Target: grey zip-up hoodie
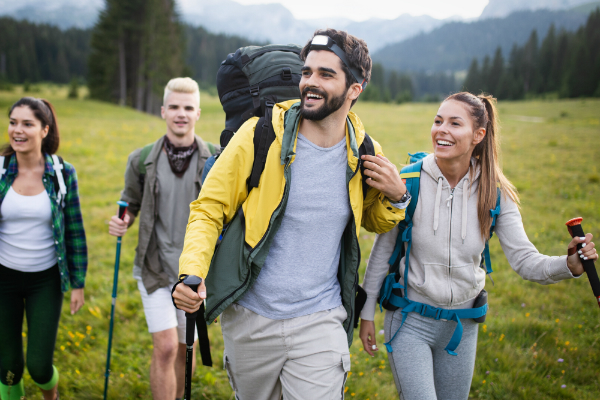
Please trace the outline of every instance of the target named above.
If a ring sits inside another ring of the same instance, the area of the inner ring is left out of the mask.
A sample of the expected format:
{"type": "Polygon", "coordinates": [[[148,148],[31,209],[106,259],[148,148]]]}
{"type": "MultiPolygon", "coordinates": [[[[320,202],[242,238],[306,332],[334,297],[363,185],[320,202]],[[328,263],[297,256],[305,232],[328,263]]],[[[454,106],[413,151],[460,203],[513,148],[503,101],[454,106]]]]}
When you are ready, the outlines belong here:
{"type": "MultiPolygon", "coordinates": [[[[447,309],[472,308],[475,298],[485,286],[485,271],[479,267],[485,243],[480,231],[477,213],[477,194],[479,179],[478,167],[471,183],[468,172],[453,190],[437,165],[432,154],[424,159],[421,173],[419,196],[413,219],[412,246],[409,259],[408,288],[407,297],[411,300],[447,309]]],[[[495,233],[512,268],[524,279],[543,284],[550,284],[573,277],[566,263],[567,256],[553,257],[540,254],[526,236],[518,206],[509,198],[501,195],[501,212],[497,219],[495,233]]],[[[362,319],[373,321],[377,295],[389,268],[388,261],[393,251],[399,231],[396,226],[391,231],[376,236],[366,270],[363,285],[368,298],[361,314],[362,319]]],[[[403,257],[400,270],[403,275],[405,262],[403,257]]],[[[476,168],[474,158],[470,168],[476,168]]]]}

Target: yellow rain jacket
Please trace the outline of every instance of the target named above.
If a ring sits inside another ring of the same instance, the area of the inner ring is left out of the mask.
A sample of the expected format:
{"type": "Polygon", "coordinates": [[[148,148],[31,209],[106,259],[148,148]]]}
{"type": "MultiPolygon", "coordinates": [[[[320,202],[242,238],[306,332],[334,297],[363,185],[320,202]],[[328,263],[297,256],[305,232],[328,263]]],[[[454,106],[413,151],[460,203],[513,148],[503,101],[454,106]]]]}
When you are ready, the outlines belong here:
{"type": "MultiPolygon", "coordinates": [[[[233,137],[210,171],[197,200],[192,203],[179,270],[180,275],[195,275],[206,278],[207,294],[205,319],[209,322],[213,321],[224,309],[243,295],[256,279],[267,256],[270,243],[280,225],[287,202],[291,172],[289,167],[294,161],[300,115],[300,100],[291,100],[274,106],[272,121],[276,137],[269,149],[264,170],[258,187],[248,193],[247,181],[252,169],[254,158],[254,131],[258,118],[249,119],[233,137]],[[227,225],[221,243],[215,247],[224,225],[227,225]]],[[[342,293],[342,301],[349,317],[344,323],[350,343],[352,339],[354,312],[354,302],[360,262],[360,251],[358,240],[360,225],[370,232],[383,233],[389,231],[404,218],[404,210],[393,208],[386,197],[374,188],[370,188],[364,201],[358,150],[365,136],[365,131],[360,119],[351,111],[347,116],[346,135],[348,162],[346,177],[353,216],[344,231],[338,276],[342,293]]],[[[375,154],[382,154],[381,146],[373,139],[375,154]]]]}

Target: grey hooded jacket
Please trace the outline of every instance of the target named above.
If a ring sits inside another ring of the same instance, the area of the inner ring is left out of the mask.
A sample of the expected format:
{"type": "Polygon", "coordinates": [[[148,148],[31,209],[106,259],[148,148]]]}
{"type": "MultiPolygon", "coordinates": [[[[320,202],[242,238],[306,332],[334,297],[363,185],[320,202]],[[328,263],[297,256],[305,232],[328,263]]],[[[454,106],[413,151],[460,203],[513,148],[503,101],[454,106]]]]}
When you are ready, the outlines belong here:
{"type": "MultiPolygon", "coordinates": [[[[413,219],[412,242],[409,264],[407,297],[411,300],[446,309],[472,308],[475,299],[485,284],[485,271],[479,267],[485,243],[479,227],[477,212],[477,193],[479,181],[479,169],[476,170],[472,183],[468,172],[453,190],[437,165],[432,154],[424,159],[421,173],[419,198],[413,219]]],[[[543,284],[550,284],[573,277],[566,264],[566,256],[553,257],[540,254],[526,236],[518,206],[509,198],[501,195],[501,212],[497,219],[495,233],[512,268],[524,279],[543,284]]],[[[375,307],[380,288],[389,268],[388,261],[393,251],[399,231],[397,227],[390,231],[377,236],[369,259],[363,283],[368,299],[361,314],[362,319],[373,320],[375,307]]],[[[470,168],[476,168],[474,158],[470,168]]],[[[406,261],[402,258],[401,267],[406,261]]]]}

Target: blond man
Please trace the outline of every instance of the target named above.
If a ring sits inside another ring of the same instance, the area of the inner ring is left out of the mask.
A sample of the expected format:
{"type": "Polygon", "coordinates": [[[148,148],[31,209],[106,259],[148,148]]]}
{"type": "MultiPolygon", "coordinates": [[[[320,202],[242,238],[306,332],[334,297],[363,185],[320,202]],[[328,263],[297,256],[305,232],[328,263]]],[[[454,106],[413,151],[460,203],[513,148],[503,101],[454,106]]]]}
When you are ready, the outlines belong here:
{"type": "Polygon", "coordinates": [[[200,178],[206,161],[215,151],[215,146],[205,142],[195,134],[194,128],[201,115],[199,85],[191,78],[174,78],[165,87],[161,116],[166,121],[166,133],[155,142],[135,150],[129,155],[125,175],[125,185],[120,199],[129,203],[127,214],[122,221],[114,215],[109,223],[109,234],[123,237],[138,215],[140,221],[138,243],[133,273],[138,283],[149,331],[152,335],[153,348],[150,372],[150,383],[154,400],[183,398],[185,373],[185,319],[184,312],[175,308],[171,300],[171,288],[177,280],[180,254],[182,250],[189,211],[189,204],[198,197],[201,185],[200,178]]]}

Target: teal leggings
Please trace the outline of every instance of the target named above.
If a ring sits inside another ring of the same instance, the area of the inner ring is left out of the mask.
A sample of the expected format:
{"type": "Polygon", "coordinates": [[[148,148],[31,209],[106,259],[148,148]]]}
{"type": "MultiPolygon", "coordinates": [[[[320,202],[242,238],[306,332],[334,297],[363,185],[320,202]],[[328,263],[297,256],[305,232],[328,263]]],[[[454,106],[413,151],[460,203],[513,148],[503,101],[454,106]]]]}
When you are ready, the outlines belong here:
{"type": "Polygon", "coordinates": [[[27,365],[30,375],[36,384],[45,384],[53,378],[53,357],[63,298],[60,281],[60,274],[57,265],[44,271],[29,273],[17,271],[0,265],[0,382],[5,385],[16,385],[22,378],[25,363],[23,351],[23,342],[22,329],[24,312],[27,318],[27,365]]]}

